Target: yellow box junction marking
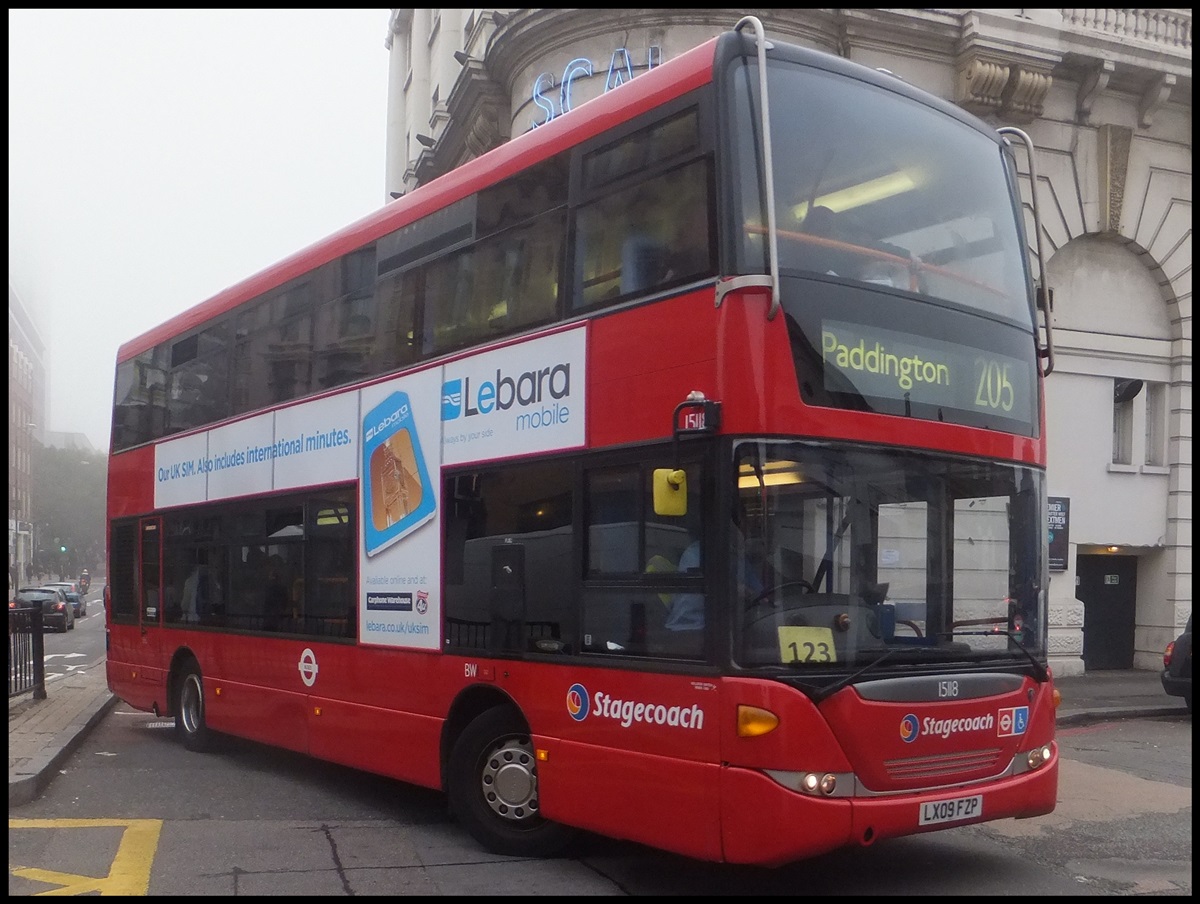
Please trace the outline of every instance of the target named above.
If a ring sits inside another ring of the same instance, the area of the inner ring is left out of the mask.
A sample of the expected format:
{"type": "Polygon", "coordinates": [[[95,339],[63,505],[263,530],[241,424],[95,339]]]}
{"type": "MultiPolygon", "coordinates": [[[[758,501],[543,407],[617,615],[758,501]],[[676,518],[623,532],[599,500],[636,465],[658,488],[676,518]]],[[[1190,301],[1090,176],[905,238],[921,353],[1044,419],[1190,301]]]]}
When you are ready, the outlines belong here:
{"type": "Polygon", "coordinates": [[[9,830],[22,829],[103,828],[123,828],[121,840],[107,876],[103,877],[85,876],[31,867],[9,866],[10,875],[61,887],[36,893],[40,895],[80,895],[98,892],[102,896],[130,895],[147,896],[150,874],[162,826],[162,820],[150,819],[118,820],[59,819],[9,819],[9,830]]]}

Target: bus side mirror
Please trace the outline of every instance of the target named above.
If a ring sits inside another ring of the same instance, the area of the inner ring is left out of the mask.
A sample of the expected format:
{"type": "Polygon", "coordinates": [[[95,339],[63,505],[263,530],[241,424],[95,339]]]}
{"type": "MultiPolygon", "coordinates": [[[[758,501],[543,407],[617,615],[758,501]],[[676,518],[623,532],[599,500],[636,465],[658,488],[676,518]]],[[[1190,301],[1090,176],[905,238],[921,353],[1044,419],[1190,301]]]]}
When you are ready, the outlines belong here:
{"type": "Polygon", "coordinates": [[[653,497],[655,514],[662,516],[684,516],[687,512],[687,484],[686,473],[683,469],[660,468],[653,471],[653,497]]]}

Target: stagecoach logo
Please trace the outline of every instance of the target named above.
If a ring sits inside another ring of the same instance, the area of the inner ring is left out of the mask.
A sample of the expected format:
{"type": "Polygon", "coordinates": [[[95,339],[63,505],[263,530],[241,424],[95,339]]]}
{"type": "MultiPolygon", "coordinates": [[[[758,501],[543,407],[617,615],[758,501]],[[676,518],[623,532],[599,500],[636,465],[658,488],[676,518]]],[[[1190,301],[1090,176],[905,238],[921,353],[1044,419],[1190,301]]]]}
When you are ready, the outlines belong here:
{"type": "Polygon", "coordinates": [[[597,692],[592,696],[582,684],[575,683],[569,688],[566,697],[567,712],[577,722],[583,722],[590,714],[596,718],[614,720],[626,729],[635,723],[694,729],[702,729],[704,713],[699,705],[683,706],[668,706],[661,704],[619,699],[603,692],[597,692]]]}
{"type": "Polygon", "coordinates": [[[318,672],[318,667],[315,655],[311,648],[304,648],[298,664],[299,673],[304,684],[308,687],[312,687],[315,683],[318,672]]]}
{"type": "Polygon", "coordinates": [[[579,684],[573,684],[568,691],[566,703],[569,715],[576,721],[582,721],[587,717],[589,710],[589,696],[586,688],[579,684]]]}
{"type": "Polygon", "coordinates": [[[960,733],[996,730],[999,737],[1020,735],[1025,733],[1028,723],[1029,707],[999,709],[998,717],[991,713],[970,717],[944,719],[929,717],[920,720],[913,714],[906,715],[900,722],[900,738],[909,744],[922,735],[948,739],[951,735],[960,733]]]}

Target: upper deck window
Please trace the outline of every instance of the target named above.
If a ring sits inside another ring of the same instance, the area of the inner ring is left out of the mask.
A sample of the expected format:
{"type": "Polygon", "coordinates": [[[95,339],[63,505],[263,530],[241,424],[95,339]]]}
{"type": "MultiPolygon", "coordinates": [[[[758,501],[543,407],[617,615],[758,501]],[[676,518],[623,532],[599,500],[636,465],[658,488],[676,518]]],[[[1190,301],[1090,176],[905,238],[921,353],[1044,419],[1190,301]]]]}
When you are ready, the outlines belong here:
{"type": "MultiPolygon", "coordinates": [[[[1000,316],[1031,327],[1032,319],[1008,160],[995,141],[965,123],[903,95],[852,78],[803,66],[782,64],[771,68],[769,87],[780,272],[800,272],[913,292],[1000,316]]],[[[764,229],[755,140],[761,132],[752,118],[759,105],[746,100],[757,93],[758,77],[753,64],[738,71],[732,81],[735,137],[733,168],[741,180],[738,221],[744,230],[738,249],[738,266],[743,272],[764,269],[764,229]]]]}
{"type": "Polygon", "coordinates": [[[635,133],[584,156],[584,182],[588,190],[600,188],[610,183],[696,150],[699,145],[699,124],[697,111],[692,109],[635,133]]]}

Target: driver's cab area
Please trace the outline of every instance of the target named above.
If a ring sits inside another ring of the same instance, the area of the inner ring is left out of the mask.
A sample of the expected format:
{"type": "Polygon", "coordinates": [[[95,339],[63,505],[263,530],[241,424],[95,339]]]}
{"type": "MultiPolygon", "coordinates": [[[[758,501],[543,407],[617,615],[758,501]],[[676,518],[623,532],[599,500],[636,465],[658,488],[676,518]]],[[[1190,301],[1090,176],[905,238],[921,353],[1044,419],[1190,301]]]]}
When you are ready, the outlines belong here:
{"type": "Polygon", "coordinates": [[[754,664],[785,663],[831,664],[845,661],[855,649],[880,645],[883,635],[879,606],[889,589],[873,579],[875,570],[870,546],[861,539],[873,536],[872,519],[879,517],[866,498],[837,494],[810,464],[785,458],[763,459],[747,454],[737,464],[738,487],[734,513],[733,552],[737,599],[744,628],[743,647],[754,664]]]}
{"type": "Polygon", "coordinates": [[[738,444],[733,461],[736,482],[731,543],[736,663],[744,667],[781,666],[801,672],[838,671],[872,662],[887,652],[889,660],[939,662],[1017,657],[1027,661],[1027,650],[1042,648],[1041,558],[1036,515],[1041,491],[1038,474],[1008,465],[845,444],[764,440],[738,444]]]}

